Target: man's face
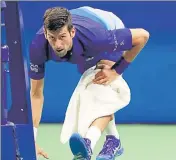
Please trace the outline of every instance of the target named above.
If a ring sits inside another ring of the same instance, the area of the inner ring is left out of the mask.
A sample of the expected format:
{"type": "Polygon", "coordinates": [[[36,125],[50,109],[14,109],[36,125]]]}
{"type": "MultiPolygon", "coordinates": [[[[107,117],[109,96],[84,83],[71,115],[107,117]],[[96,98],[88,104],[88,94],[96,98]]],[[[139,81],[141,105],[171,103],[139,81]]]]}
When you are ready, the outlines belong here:
{"type": "Polygon", "coordinates": [[[65,26],[58,31],[52,31],[46,30],[45,35],[45,37],[48,41],[51,46],[55,52],[57,56],[62,57],[64,57],[67,53],[72,47],[73,42],[73,38],[75,35],[75,31],[74,27],[69,33],[67,26],[65,26]]]}

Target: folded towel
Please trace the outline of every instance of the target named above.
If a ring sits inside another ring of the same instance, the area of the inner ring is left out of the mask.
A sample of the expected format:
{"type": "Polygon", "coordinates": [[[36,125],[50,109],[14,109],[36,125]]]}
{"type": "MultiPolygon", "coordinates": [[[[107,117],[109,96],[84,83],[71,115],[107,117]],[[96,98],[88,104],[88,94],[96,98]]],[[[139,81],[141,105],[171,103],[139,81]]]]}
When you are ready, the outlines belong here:
{"type": "Polygon", "coordinates": [[[76,132],[80,134],[81,136],[85,137],[87,130],[94,120],[100,117],[114,114],[114,113],[128,105],[130,101],[131,96],[129,87],[128,86],[124,79],[120,76],[118,77],[112,82],[108,85],[101,85],[92,83],[92,81],[95,77],[96,73],[100,71],[100,68],[95,70],[95,66],[86,71],[82,76],[76,88],[75,89],[73,94],[70,100],[66,113],[64,123],[62,128],[61,135],[60,139],[63,144],[67,142],[72,134],[76,132]]]}

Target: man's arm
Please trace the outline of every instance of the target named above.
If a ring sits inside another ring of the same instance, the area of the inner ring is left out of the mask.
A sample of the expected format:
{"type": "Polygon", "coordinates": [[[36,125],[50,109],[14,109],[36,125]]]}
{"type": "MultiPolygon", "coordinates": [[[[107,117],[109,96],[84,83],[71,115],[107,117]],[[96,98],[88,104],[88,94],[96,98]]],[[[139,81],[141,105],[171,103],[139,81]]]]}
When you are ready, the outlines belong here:
{"type": "MultiPolygon", "coordinates": [[[[33,123],[34,131],[34,138],[36,142],[37,133],[37,129],[39,126],[39,125],[41,118],[43,106],[44,98],[43,94],[44,82],[44,77],[43,79],[37,80],[32,79],[30,80],[31,82],[31,87],[30,94],[31,98],[32,112],[33,123]]],[[[36,156],[40,155],[47,159],[49,158],[46,152],[44,152],[35,142],[36,152],[36,156]]]]}
{"type": "MultiPolygon", "coordinates": [[[[132,29],[126,28],[121,28],[123,29],[108,30],[104,30],[104,34],[102,30],[102,35],[101,42],[98,44],[101,45],[100,51],[103,52],[105,51],[109,53],[109,54],[113,54],[113,52],[128,51],[132,50],[134,46],[138,45],[142,43],[145,44],[146,42],[149,38],[149,33],[145,30],[141,28],[132,29]]],[[[97,45],[97,43],[94,44],[97,45]]],[[[101,34],[101,31],[100,32],[101,34]]]]}
{"type": "Polygon", "coordinates": [[[44,98],[43,93],[44,83],[44,79],[37,80],[31,79],[31,89],[30,93],[31,99],[32,110],[33,126],[36,128],[38,128],[41,118],[43,106],[44,98]]]}
{"type": "Polygon", "coordinates": [[[145,31],[147,30],[141,29],[130,29],[132,37],[132,48],[129,50],[125,52],[124,52],[123,56],[126,61],[131,62],[135,59],[135,58],[140,52],[143,48],[147,42],[149,38],[149,32],[145,31]]]}
{"type": "Polygon", "coordinates": [[[45,65],[46,60],[47,62],[46,53],[46,40],[43,34],[41,33],[42,34],[37,34],[33,41],[31,43],[29,47],[30,63],[29,70],[29,74],[31,86],[30,91],[31,102],[32,114],[33,124],[34,136],[36,152],[37,156],[40,155],[46,158],[48,158],[48,155],[38,146],[36,142],[37,132],[41,118],[43,106],[44,98],[43,91],[44,85],[45,65]]]}
{"type": "Polygon", "coordinates": [[[31,99],[32,115],[33,119],[34,135],[35,141],[36,139],[37,133],[37,129],[39,125],[41,118],[42,111],[44,99],[43,93],[44,83],[45,65],[45,63],[44,63],[40,65],[32,64],[34,63],[30,62],[29,76],[30,78],[31,86],[30,95],[31,99]]]}
{"type": "MultiPolygon", "coordinates": [[[[30,60],[29,73],[30,80],[31,84],[31,88],[30,92],[32,109],[33,123],[34,129],[37,128],[38,128],[40,122],[43,105],[43,101],[44,99],[43,95],[44,79],[45,70],[46,54],[46,49],[45,43],[46,45],[46,40],[43,34],[37,34],[37,35],[31,43],[29,47],[30,60]]],[[[35,131],[34,132],[35,134],[35,131]]]]}
{"type": "MultiPolygon", "coordinates": [[[[149,38],[149,34],[146,30],[142,29],[124,29],[126,30],[121,29],[119,30],[115,30],[117,31],[116,34],[117,34],[116,38],[112,38],[114,35],[113,33],[110,39],[110,36],[109,39],[109,45],[106,49],[108,48],[108,51],[112,53],[109,54],[114,54],[111,52],[116,51],[124,51],[124,53],[120,60],[114,64],[115,63],[110,61],[104,60],[100,61],[96,68],[98,68],[102,69],[103,68],[109,68],[104,66],[107,66],[105,65],[112,66],[112,70],[113,69],[115,69],[115,73],[114,70],[111,71],[103,70],[96,74],[95,79],[94,78],[93,82],[99,84],[107,84],[107,82],[109,83],[115,79],[116,77],[116,75],[121,75],[125,70],[128,66],[135,58],[140,52],[143,48],[147,42],[149,38]],[[117,35],[118,36],[118,40],[117,42],[117,35]],[[115,39],[114,42],[113,44],[113,39],[115,39]],[[105,78],[100,78],[100,77],[104,77],[105,78]],[[103,73],[106,72],[108,73],[103,73]]],[[[112,33],[110,30],[109,32],[112,33]]]]}
{"type": "Polygon", "coordinates": [[[135,58],[140,52],[146,44],[149,38],[149,34],[146,30],[142,29],[130,29],[131,34],[132,38],[131,37],[132,41],[132,48],[124,52],[124,53],[120,60],[117,62],[116,63],[112,68],[116,70],[116,72],[120,75],[124,72],[129,65],[135,58]]]}
{"type": "Polygon", "coordinates": [[[123,29],[119,29],[111,31],[107,31],[109,32],[108,36],[109,34],[108,42],[109,40],[109,45],[107,48],[109,52],[112,52],[109,54],[113,54],[113,52],[124,51],[124,53],[122,57],[112,68],[115,69],[118,74],[122,74],[124,71],[128,66],[135,58],[140,52],[146,44],[149,38],[149,32],[148,32],[145,30],[140,28],[134,29],[129,29],[125,28],[123,29]]]}

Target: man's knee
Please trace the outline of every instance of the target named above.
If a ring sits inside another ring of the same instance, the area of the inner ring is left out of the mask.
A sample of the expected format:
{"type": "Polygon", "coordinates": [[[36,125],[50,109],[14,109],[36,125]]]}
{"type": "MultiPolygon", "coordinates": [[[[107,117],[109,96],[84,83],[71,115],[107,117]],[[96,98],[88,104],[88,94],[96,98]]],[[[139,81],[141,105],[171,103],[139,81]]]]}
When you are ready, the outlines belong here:
{"type": "Polygon", "coordinates": [[[114,118],[114,115],[113,114],[109,116],[111,122],[114,118]]]}

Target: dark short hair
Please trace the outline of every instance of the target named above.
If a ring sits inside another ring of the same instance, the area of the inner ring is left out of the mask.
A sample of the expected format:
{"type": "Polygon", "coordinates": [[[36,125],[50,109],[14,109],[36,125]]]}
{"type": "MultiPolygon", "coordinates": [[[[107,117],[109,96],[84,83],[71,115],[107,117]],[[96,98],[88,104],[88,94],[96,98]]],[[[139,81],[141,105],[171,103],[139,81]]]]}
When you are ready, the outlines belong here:
{"type": "Polygon", "coordinates": [[[50,8],[46,10],[43,18],[44,28],[50,30],[50,31],[54,31],[58,30],[67,25],[68,27],[69,32],[73,27],[72,22],[72,18],[70,12],[69,13],[68,9],[61,7],[52,7],[54,8],[50,8]]]}

